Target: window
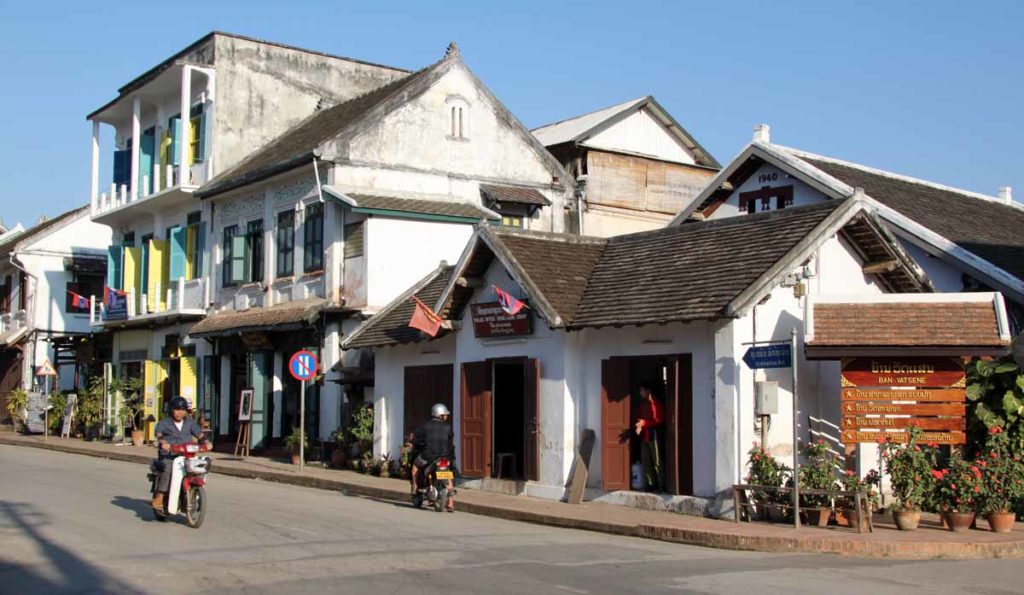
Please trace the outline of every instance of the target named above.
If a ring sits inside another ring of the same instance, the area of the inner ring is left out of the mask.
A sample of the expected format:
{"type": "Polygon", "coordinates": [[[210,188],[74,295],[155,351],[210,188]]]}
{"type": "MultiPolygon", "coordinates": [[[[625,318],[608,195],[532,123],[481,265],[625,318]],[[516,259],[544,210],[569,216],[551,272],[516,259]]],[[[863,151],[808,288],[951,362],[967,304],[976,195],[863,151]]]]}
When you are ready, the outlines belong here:
{"type": "Polygon", "coordinates": [[[758,190],[739,193],[739,204],[741,212],[754,213],[760,211],[767,211],[772,209],[772,199],[775,198],[776,209],[782,209],[793,205],[793,186],[772,187],[765,186],[758,190]]]}
{"type": "Polygon", "coordinates": [[[9,275],[5,275],[3,279],[3,283],[0,287],[0,313],[6,313],[10,312],[14,287],[13,286],[13,278],[9,275]]]}
{"type": "Polygon", "coordinates": [[[304,233],[304,273],[320,271],[323,269],[323,203],[313,203],[305,208],[304,233]]]}
{"type": "Polygon", "coordinates": [[[97,273],[73,272],[71,281],[67,282],[65,313],[87,313],[90,309],[88,301],[83,303],[75,296],[80,296],[88,300],[95,296],[102,300],[104,281],[104,275],[97,273]]]}
{"type": "Polygon", "coordinates": [[[344,258],[354,258],[363,256],[365,250],[364,246],[365,234],[365,220],[360,222],[351,224],[345,226],[344,258]]]}
{"type": "Polygon", "coordinates": [[[468,135],[468,103],[458,95],[447,98],[446,105],[448,110],[449,124],[448,139],[465,139],[468,135]]]}
{"type": "Polygon", "coordinates": [[[204,237],[203,229],[201,219],[201,212],[195,211],[187,214],[186,249],[186,279],[196,279],[202,277],[202,261],[204,237]]]}
{"type": "Polygon", "coordinates": [[[502,226],[515,227],[523,228],[523,220],[521,216],[506,215],[502,215],[502,226]]]}
{"type": "Polygon", "coordinates": [[[504,202],[491,202],[491,208],[501,215],[501,226],[524,228],[525,220],[531,216],[531,211],[529,206],[520,204],[504,202]]]}
{"type": "Polygon", "coordinates": [[[191,158],[190,163],[195,163],[202,162],[205,158],[205,148],[204,135],[205,115],[203,103],[191,107],[190,114],[189,139],[190,154],[191,158]]]}
{"type": "Polygon", "coordinates": [[[223,254],[222,265],[223,287],[229,287],[244,282],[245,276],[245,236],[239,235],[237,224],[223,228],[223,254]]]}
{"type": "Polygon", "coordinates": [[[148,291],[149,271],[149,259],[150,243],[154,237],[152,233],[143,235],[141,239],[142,247],[142,291],[148,291]]]}
{"type": "Polygon", "coordinates": [[[294,244],[295,232],[294,228],[295,214],[294,210],[288,210],[278,214],[277,223],[277,257],[276,274],[277,278],[292,276],[294,267],[294,244]]]}
{"type": "Polygon", "coordinates": [[[247,225],[247,245],[248,275],[247,282],[262,282],[264,278],[263,271],[263,220],[250,221],[247,225]]]}
{"type": "Polygon", "coordinates": [[[122,245],[126,247],[134,247],[135,241],[135,235],[134,231],[130,232],[125,232],[122,237],[122,245]]]}

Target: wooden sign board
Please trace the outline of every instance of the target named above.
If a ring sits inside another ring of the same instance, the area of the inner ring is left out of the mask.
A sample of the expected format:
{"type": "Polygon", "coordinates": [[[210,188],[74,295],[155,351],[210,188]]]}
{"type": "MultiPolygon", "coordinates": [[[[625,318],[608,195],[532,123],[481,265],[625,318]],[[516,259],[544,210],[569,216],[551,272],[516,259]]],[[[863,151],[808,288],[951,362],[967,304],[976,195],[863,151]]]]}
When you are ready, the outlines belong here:
{"type": "Polygon", "coordinates": [[[63,419],[63,423],[61,433],[61,437],[70,437],[71,427],[74,416],[74,411],[77,404],[77,394],[73,393],[68,393],[66,399],[66,404],[63,419]]]}
{"type": "Polygon", "coordinates": [[[842,428],[855,430],[872,429],[908,429],[912,424],[924,430],[941,431],[950,431],[957,430],[962,431],[966,429],[966,420],[962,417],[939,418],[907,417],[877,417],[847,416],[842,417],[842,428]]]}
{"type": "Polygon", "coordinates": [[[44,433],[45,429],[45,412],[48,405],[48,398],[40,392],[36,391],[27,393],[28,399],[26,410],[26,426],[29,433],[44,433]]]}
{"type": "Polygon", "coordinates": [[[857,388],[843,387],[842,392],[842,398],[843,402],[854,401],[905,401],[939,403],[964,403],[966,399],[966,388],[936,389],[919,389],[907,390],[884,388],[857,388]]]}
{"type": "Polygon", "coordinates": [[[952,403],[928,404],[885,403],[844,401],[842,405],[842,414],[847,415],[865,415],[869,414],[884,415],[947,416],[966,416],[966,405],[952,403]]]}
{"type": "Polygon", "coordinates": [[[489,338],[519,336],[532,335],[532,326],[529,308],[524,308],[514,315],[506,315],[499,302],[493,302],[470,304],[475,338],[489,338]]]}
{"type": "Polygon", "coordinates": [[[569,493],[567,499],[567,503],[578,504],[582,502],[586,485],[593,448],[595,440],[595,434],[594,430],[589,428],[583,430],[579,451],[576,454],[569,486],[569,493]]]}
{"type": "MultiPolygon", "coordinates": [[[[842,430],[841,441],[846,444],[876,442],[881,438],[890,438],[899,443],[906,443],[909,439],[909,433],[903,432],[871,432],[855,430],[842,430]]],[[[942,445],[961,445],[966,443],[966,434],[962,432],[926,432],[919,434],[918,443],[923,444],[932,443],[942,445]]]]}
{"type": "Polygon", "coordinates": [[[965,387],[966,377],[963,361],[959,358],[945,357],[859,357],[857,358],[844,358],[842,362],[841,383],[843,387],[910,387],[933,388],[954,388],[965,387]]]}

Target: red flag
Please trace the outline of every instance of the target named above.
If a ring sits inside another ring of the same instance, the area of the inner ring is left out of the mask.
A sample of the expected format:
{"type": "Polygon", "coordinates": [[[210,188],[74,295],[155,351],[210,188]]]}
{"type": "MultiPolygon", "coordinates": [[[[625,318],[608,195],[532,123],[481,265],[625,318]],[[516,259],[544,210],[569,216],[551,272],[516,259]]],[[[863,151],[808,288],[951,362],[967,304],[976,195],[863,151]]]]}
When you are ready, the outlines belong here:
{"type": "Polygon", "coordinates": [[[432,337],[436,336],[442,324],[443,320],[430,308],[414,295],[411,299],[416,303],[413,314],[407,326],[420,330],[432,337]]]}
{"type": "Polygon", "coordinates": [[[89,304],[89,300],[85,297],[69,290],[68,291],[72,298],[72,307],[79,309],[88,309],[90,305],[89,304]]]}
{"type": "Polygon", "coordinates": [[[503,311],[508,315],[512,316],[516,314],[524,308],[528,308],[526,304],[516,298],[507,292],[496,286],[492,285],[497,295],[503,311]]]}

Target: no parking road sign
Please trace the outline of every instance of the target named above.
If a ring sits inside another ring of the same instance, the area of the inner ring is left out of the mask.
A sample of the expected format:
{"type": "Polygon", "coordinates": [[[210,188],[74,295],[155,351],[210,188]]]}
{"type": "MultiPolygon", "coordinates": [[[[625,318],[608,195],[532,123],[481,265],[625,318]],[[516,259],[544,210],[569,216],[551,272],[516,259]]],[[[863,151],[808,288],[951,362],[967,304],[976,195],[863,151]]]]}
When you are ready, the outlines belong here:
{"type": "Polygon", "coordinates": [[[292,376],[296,379],[304,382],[313,379],[317,374],[319,364],[315,355],[311,351],[303,350],[295,353],[290,359],[289,364],[289,370],[292,376]]]}

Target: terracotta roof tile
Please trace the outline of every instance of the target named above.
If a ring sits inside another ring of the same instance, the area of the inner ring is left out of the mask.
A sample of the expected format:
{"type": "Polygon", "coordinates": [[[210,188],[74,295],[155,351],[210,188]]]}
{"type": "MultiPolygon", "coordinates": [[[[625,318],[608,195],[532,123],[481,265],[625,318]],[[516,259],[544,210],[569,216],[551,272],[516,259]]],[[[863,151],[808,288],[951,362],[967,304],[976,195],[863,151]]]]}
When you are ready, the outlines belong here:
{"type": "Polygon", "coordinates": [[[408,326],[416,304],[409,298],[413,294],[430,307],[434,306],[451,277],[454,266],[439,267],[418,284],[419,288],[415,287],[398,298],[379,313],[362,324],[344,343],[344,348],[381,347],[422,341],[427,338],[422,332],[408,326]]]}
{"type": "Polygon", "coordinates": [[[988,346],[1001,347],[1008,344],[1000,336],[995,310],[992,302],[948,302],[930,303],[919,302],[915,303],[816,303],[813,307],[813,338],[809,346],[910,346],[921,347],[988,346]]]}
{"type": "Polygon", "coordinates": [[[485,184],[481,184],[480,189],[484,197],[496,202],[502,202],[542,206],[549,206],[553,204],[536,189],[512,186],[502,186],[485,184]]]}
{"type": "Polygon", "coordinates": [[[449,201],[417,199],[356,194],[347,195],[357,203],[357,208],[420,214],[455,217],[477,220],[484,219],[495,219],[494,215],[490,214],[478,205],[449,201]]]}
{"type": "Polygon", "coordinates": [[[272,330],[285,330],[311,323],[327,305],[327,301],[321,298],[308,299],[285,303],[265,308],[253,308],[243,311],[226,311],[210,315],[192,327],[189,332],[189,336],[210,336],[220,334],[230,334],[247,331],[268,329],[272,327],[279,327],[272,330]]]}

